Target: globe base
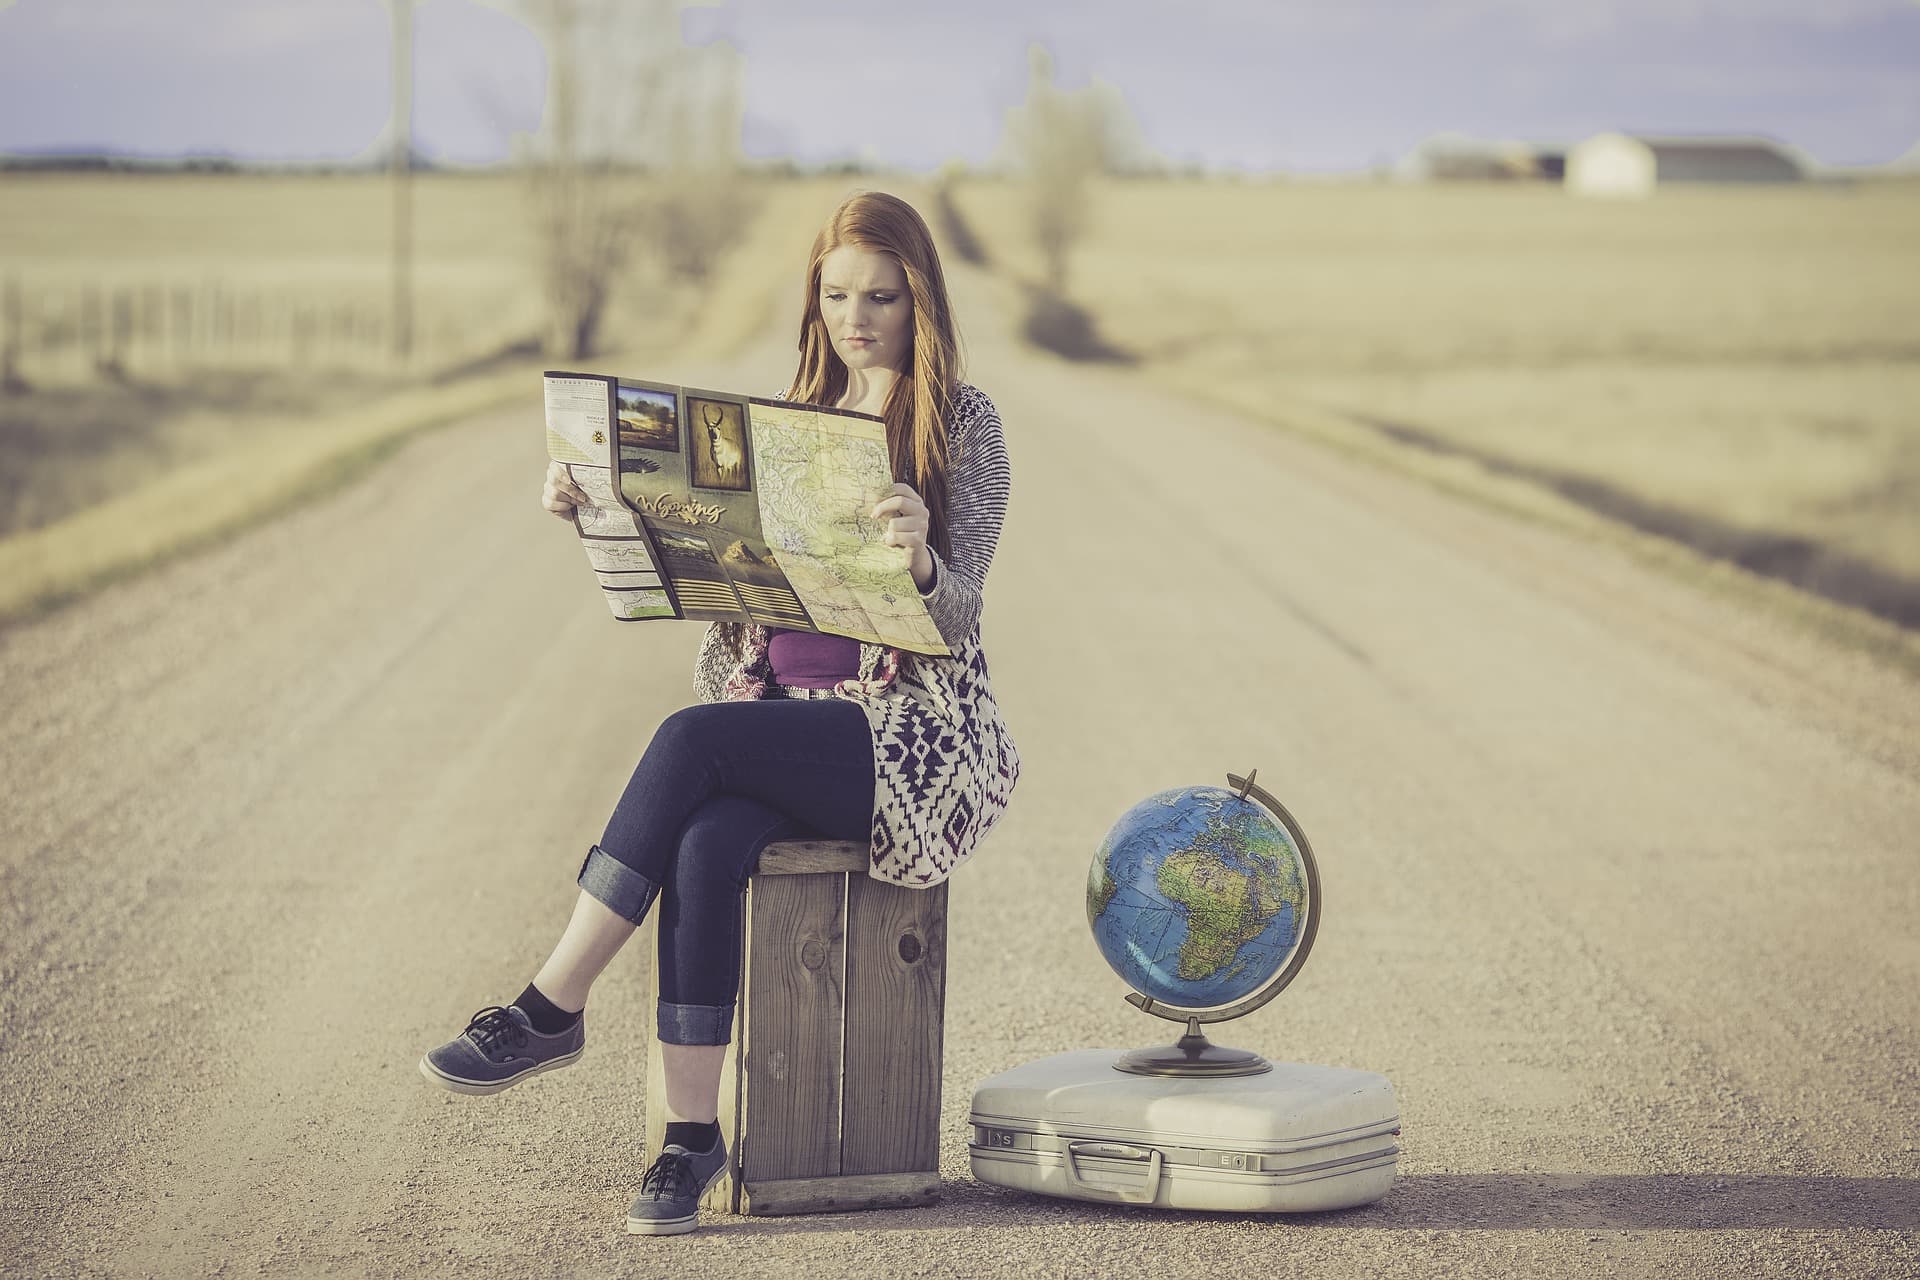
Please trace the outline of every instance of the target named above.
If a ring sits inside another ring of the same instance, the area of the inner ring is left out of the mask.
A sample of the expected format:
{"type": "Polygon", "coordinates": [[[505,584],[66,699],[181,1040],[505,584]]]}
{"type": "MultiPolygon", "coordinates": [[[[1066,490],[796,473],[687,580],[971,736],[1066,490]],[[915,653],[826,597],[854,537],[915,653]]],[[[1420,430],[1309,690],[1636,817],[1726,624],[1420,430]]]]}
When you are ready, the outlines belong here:
{"type": "Polygon", "coordinates": [[[1197,1022],[1189,1024],[1189,1030],[1173,1045],[1136,1049],[1123,1054],[1113,1065],[1116,1070],[1140,1075],[1192,1077],[1228,1077],[1256,1075],[1272,1070],[1272,1063],[1257,1053],[1213,1044],[1200,1032],[1197,1022]]]}

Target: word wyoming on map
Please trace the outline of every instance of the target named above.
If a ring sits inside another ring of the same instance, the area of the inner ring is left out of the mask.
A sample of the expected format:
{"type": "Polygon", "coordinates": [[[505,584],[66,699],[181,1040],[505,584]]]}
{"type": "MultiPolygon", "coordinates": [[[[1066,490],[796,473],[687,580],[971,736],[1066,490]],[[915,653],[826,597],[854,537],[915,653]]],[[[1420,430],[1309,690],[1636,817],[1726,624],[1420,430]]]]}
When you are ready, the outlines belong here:
{"type": "Polygon", "coordinates": [[[662,618],[738,622],[838,635],[923,654],[949,655],[899,550],[884,543],[884,524],[868,513],[892,491],[893,475],[882,418],[847,410],[598,374],[549,371],[544,376],[547,451],[590,499],[573,516],[586,557],[614,617],[626,622],[662,618]]]}

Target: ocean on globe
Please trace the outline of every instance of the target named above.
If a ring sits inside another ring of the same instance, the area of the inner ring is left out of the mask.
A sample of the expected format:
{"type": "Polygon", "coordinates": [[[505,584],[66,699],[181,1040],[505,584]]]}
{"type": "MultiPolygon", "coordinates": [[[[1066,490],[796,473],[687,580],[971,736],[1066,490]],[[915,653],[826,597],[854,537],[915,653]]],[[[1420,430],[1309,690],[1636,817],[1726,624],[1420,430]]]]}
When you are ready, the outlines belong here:
{"type": "Polygon", "coordinates": [[[1307,910],[1307,877],[1302,857],[1285,827],[1263,806],[1217,786],[1194,786],[1162,790],[1130,808],[1110,829],[1093,859],[1087,891],[1087,914],[1099,950],[1121,978],[1140,994],[1175,1007],[1200,1010],[1232,1004],[1256,992],[1285,965],[1297,942],[1307,910]]]}

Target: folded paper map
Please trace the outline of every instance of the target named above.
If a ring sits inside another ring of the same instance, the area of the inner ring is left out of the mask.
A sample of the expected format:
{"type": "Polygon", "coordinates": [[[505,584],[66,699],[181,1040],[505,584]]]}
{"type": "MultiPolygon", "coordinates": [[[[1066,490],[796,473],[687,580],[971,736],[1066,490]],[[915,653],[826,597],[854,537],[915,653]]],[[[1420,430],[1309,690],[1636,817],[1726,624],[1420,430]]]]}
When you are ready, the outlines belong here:
{"type": "Polygon", "coordinates": [[[925,607],[899,548],[884,544],[884,521],[869,514],[892,490],[893,476],[882,418],[841,409],[586,373],[549,372],[544,375],[547,450],[591,500],[574,517],[586,557],[615,618],[627,621],[666,618],[735,622],[838,635],[924,654],[950,653],[925,607]]]}

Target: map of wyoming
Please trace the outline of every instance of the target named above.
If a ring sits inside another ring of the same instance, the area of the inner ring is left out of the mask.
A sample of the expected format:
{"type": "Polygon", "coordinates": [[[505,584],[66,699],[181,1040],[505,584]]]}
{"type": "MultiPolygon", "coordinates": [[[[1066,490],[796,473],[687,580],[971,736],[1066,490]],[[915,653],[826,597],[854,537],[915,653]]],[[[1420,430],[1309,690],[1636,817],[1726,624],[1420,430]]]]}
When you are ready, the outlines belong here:
{"type": "Polygon", "coordinates": [[[616,619],[663,618],[739,622],[840,635],[923,654],[949,655],[898,549],[884,544],[882,523],[868,514],[893,486],[883,420],[850,411],[594,374],[549,372],[544,377],[547,452],[591,499],[573,517],[591,568],[616,619]]]}

